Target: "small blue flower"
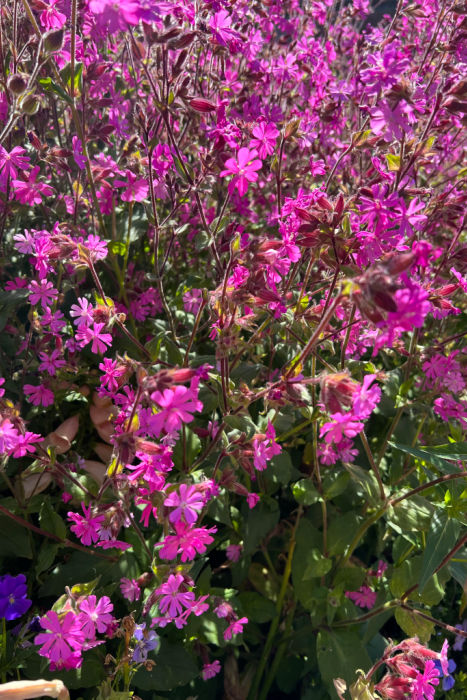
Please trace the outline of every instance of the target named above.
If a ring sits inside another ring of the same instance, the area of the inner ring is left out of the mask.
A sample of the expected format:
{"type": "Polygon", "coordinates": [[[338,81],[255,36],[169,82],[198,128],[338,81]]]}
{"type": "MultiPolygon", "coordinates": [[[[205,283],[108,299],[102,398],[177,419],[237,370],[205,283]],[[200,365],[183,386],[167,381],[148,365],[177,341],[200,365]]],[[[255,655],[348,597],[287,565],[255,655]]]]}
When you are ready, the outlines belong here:
{"type": "MultiPolygon", "coordinates": [[[[449,659],[448,664],[448,673],[443,677],[442,686],[443,690],[446,691],[451,690],[455,683],[455,678],[451,675],[456,669],[456,663],[451,659],[449,659]]],[[[443,676],[441,665],[441,663],[439,660],[435,660],[435,664],[439,672],[440,676],[443,676]]]]}
{"type": "Polygon", "coordinates": [[[15,577],[8,575],[0,576],[0,618],[4,618],[9,621],[14,620],[22,616],[30,607],[32,603],[27,597],[27,593],[26,578],[22,573],[15,577]]]}
{"type": "Polygon", "coordinates": [[[149,651],[158,650],[160,644],[160,640],[157,634],[153,631],[146,631],[145,627],[147,626],[143,623],[136,626],[133,637],[137,640],[134,650],[132,660],[137,663],[141,663],[147,660],[148,653],[149,651]]]}

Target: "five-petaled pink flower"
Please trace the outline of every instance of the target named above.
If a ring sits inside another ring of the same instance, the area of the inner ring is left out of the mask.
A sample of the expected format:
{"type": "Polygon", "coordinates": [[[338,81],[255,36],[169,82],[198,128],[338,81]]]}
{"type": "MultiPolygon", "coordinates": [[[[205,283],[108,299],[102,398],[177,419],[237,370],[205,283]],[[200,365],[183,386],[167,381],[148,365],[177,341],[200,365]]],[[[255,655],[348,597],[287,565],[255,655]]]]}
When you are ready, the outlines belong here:
{"type": "Polygon", "coordinates": [[[195,599],[195,595],[192,591],[180,590],[181,585],[184,581],[184,577],[180,574],[171,574],[168,578],[167,582],[163,583],[157,590],[160,595],[159,603],[159,608],[162,614],[168,613],[169,617],[175,617],[181,614],[184,608],[189,609],[195,599]]]}
{"type": "Polygon", "coordinates": [[[40,302],[43,309],[47,309],[58,296],[58,291],[54,288],[52,283],[42,278],[39,283],[35,280],[32,280],[28,286],[30,303],[35,305],[40,302]]]}
{"type": "Polygon", "coordinates": [[[152,418],[151,426],[157,437],[164,430],[168,433],[172,433],[180,429],[183,423],[190,423],[193,419],[193,413],[203,410],[203,404],[197,398],[197,383],[193,380],[189,388],[182,385],[178,385],[173,388],[169,388],[162,391],[156,391],[151,394],[151,399],[163,409],[152,418]]]}
{"type": "Polygon", "coordinates": [[[76,333],[76,339],[82,348],[89,343],[92,343],[91,350],[94,353],[102,353],[106,351],[108,346],[112,345],[112,335],[108,333],[102,332],[102,330],[106,324],[104,323],[94,323],[92,327],[83,327],[76,333]]]}
{"type": "Polygon", "coordinates": [[[90,595],[79,604],[81,629],[85,637],[92,640],[96,638],[96,630],[100,633],[105,633],[109,625],[111,625],[114,619],[111,614],[113,607],[109,597],[103,595],[98,601],[95,595],[90,595]]]}
{"type": "Polygon", "coordinates": [[[39,651],[39,655],[49,658],[57,669],[64,668],[75,668],[79,666],[81,662],[81,657],[75,653],[80,651],[84,641],[83,635],[77,617],[74,612],[68,612],[64,617],[60,618],[56,612],[51,610],[45,616],[40,619],[40,623],[45,632],[38,634],[33,641],[37,645],[43,645],[39,651]]]}
{"type": "Polygon", "coordinates": [[[37,177],[40,170],[39,166],[35,166],[30,172],[26,180],[12,179],[12,185],[16,198],[20,203],[29,205],[40,204],[42,201],[42,195],[49,196],[54,193],[54,188],[41,182],[37,182],[37,177]]]}
{"type": "Polygon", "coordinates": [[[273,123],[261,122],[253,128],[252,134],[255,138],[250,141],[250,148],[258,150],[259,156],[263,159],[274,152],[277,139],[279,135],[279,131],[273,123]]]}
{"type": "Polygon", "coordinates": [[[198,518],[198,514],[204,506],[205,500],[200,492],[195,486],[182,483],[177,491],[172,491],[164,501],[164,506],[174,508],[169,515],[170,522],[178,522],[183,519],[189,525],[194,524],[198,518]]]}
{"type": "Polygon", "coordinates": [[[257,159],[258,151],[243,147],[239,149],[236,158],[229,158],[225,163],[225,168],[220,174],[221,177],[235,175],[227,187],[231,195],[236,187],[241,197],[247,193],[249,182],[257,182],[258,176],[257,171],[261,169],[262,165],[262,161],[257,159]]]}

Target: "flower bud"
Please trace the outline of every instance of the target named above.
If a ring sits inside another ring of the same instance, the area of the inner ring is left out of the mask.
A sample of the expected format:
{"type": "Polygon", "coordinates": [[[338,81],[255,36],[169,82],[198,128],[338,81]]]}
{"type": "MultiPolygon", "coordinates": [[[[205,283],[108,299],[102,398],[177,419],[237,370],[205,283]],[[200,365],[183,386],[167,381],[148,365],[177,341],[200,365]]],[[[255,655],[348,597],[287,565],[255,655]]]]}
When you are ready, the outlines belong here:
{"type": "Polygon", "coordinates": [[[40,101],[38,95],[29,94],[24,97],[21,101],[20,108],[23,113],[31,116],[37,113],[39,109],[40,105],[40,101]]]}
{"type": "Polygon", "coordinates": [[[63,28],[59,28],[61,29],[52,30],[47,33],[44,38],[44,46],[45,50],[49,53],[54,53],[60,50],[63,46],[64,32],[63,28]]]}
{"type": "Polygon", "coordinates": [[[216,106],[210,101],[206,99],[202,98],[193,98],[189,103],[191,108],[198,112],[204,113],[208,113],[217,110],[216,106]]]}
{"type": "Polygon", "coordinates": [[[15,95],[21,95],[26,91],[28,83],[28,76],[24,74],[15,73],[9,78],[7,86],[10,91],[15,95]]]}

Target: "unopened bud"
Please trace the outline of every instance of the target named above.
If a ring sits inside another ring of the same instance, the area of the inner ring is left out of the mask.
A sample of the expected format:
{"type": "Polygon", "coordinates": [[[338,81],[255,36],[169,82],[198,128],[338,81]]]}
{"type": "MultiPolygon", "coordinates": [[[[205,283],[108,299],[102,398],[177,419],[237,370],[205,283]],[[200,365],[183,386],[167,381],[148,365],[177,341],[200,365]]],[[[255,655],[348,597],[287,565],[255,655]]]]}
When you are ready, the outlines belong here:
{"type": "Polygon", "coordinates": [[[198,112],[204,113],[208,113],[214,111],[217,109],[215,104],[208,100],[203,98],[193,98],[189,103],[191,108],[198,112]]]}
{"type": "Polygon", "coordinates": [[[292,120],[286,125],[284,134],[284,138],[286,139],[290,138],[296,134],[299,128],[300,124],[300,120],[301,119],[297,118],[292,120]]]}
{"type": "Polygon", "coordinates": [[[47,33],[44,38],[44,46],[45,50],[49,53],[54,53],[60,50],[63,46],[64,32],[63,28],[59,28],[61,29],[52,30],[47,33]]]}
{"type": "Polygon", "coordinates": [[[15,95],[21,95],[26,91],[28,83],[28,77],[23,74],[16,73],[11,76],[8,81],[7,85],[9,90],[15,95]]]}
{"type": "Polygon", "coordinates": [[[20,108],[23,113],[31,116],[37,113],[38,109],[39,111],[40,103],[39,96],[30,94],[24,97],[21,101],[20,108]]]}

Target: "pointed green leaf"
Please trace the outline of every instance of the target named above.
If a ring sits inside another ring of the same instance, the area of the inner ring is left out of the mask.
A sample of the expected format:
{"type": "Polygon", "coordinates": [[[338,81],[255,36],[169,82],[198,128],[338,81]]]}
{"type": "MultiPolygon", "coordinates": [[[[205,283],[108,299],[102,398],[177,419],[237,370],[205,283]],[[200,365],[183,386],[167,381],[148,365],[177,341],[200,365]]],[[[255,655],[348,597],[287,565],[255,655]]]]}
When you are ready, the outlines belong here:
{"type": "Polygon", "coordinates": [[[435,512],[432,518],[429,532],[427,537],[425,550],[423,558],[421,575],[419,582],[419,591],[422,593],[427,583],[443,559],[456,543],[459,534],[460,526],[459,522],[448,517],[445,513],[435,512]]]}

